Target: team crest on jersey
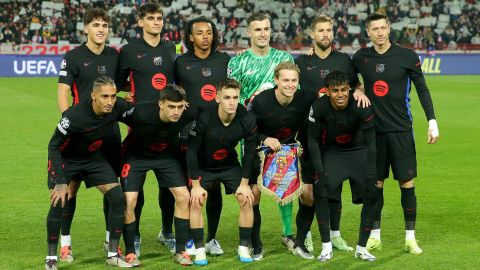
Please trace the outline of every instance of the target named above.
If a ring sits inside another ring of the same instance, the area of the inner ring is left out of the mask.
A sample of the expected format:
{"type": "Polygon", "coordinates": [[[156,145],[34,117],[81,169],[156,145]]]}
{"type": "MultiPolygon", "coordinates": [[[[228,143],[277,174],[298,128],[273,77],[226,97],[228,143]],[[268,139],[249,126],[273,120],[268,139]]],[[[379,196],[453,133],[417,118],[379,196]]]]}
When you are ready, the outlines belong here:
{"type": "Polygon", "coordinates": [[[384,72],[385,68],[385,64],[376,64],[376,71],[377,73],[381,73],[384,72]]]}
{"type": "Polygon", "coordinates": [[[67,63],[65,59],[63,59],[61,63],[61,67],[60,65],[61,69],[65,69],[67,65],[67,63]]]}
{"type": "Polygon", "coordinates": [[[158,65],[156,66],[162,65],[163,61],[162,57],[160,56],[156,56],[158,57],[154,57],[153,60],[154,65],[158,65]]]}
{"type": "Polygon", "coordinates": [[[327,68],[327,70],[322,70],[324,69],[320,70],[320,74],[321,78],[325,78],[329,73],[330,72],[327,68]]]}
{"type": "Polygon", "coordinates": [[[202,70],[202,74],[204,77],[208,77],[211,76],[211,69],[208,67],[203,67],[202,70]]]}
{"type": "Polygon", "coordinates": [[[98,75],[105,75],[106,73],[106,66],[97,66],[97,71],[98,75]]]}

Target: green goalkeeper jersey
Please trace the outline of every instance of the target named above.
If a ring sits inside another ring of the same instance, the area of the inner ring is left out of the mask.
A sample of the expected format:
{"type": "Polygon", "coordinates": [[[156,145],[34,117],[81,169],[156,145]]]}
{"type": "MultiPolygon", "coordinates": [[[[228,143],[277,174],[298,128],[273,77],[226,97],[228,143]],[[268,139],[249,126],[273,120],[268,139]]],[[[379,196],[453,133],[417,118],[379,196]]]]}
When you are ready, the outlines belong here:
{"type": "Polygon", "coordinates": [[[271,48],[270,49],[269,54],[265,56],[257,56],[249,49],[244,53],[231,58],[228,64],[228,76],[237,80],[242,84],[240,96],[240,102],[244,105],[245,100],[250,98],[257,90],[263,91],[274,87],[274,69],[279,63],[287,61],[294,62],[293,57],[287,52],[271,48]]]}

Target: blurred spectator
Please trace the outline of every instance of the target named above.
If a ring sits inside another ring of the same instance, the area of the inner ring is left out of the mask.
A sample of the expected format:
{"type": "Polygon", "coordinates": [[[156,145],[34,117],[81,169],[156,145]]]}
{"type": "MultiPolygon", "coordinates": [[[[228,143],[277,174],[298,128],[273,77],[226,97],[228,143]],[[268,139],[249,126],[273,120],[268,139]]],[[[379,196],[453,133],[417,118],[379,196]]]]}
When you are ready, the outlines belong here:
{"type": "MultiPolygon", "coordinates": [[[[216,24],[220,34],[221,45],[228,46],[245,45],[245,17],[254,12],[262,11],[270,14],[272,25],[272,41],[281,47],[290,44],[295,47],[311,45],[309,25],[312,19],[319,14],[325,14],[333,17],[335,22],[334,29],[336,42],[342,46],[364,46],[368,41],[364,25],[364,21],[370,12],[385,12],[392,22],[391,40],[395,42],[420,49],[442,47],[452,41],[456,44],[478,44],[478,35],[480,31],[480,5],[478,1],[410,0],[397,1],[385,0],[350,0],[346,1],[332,0],[282,0],[262,1],[240,0],[235,1],[205,0],[190,1],[186,0],[160,1],[164,8],[164,27],[163,38],[177,42],[181,42],[183,27],[186,21],[201,15],[211,18],[216,24]]],[[[78,43],[85,39],[81,25],[84,12],[89,8],[98,7],[108,9],[112,15],[111,37],[115,37],[124,42],[140,36],[141,31],[136,22],[138,6],[145,1],[121,1],[117,0],[103,1],[31,0],[33,1],[0,1],[0,42],[21,43],[56,43],[60,40],[78,43]]]]}

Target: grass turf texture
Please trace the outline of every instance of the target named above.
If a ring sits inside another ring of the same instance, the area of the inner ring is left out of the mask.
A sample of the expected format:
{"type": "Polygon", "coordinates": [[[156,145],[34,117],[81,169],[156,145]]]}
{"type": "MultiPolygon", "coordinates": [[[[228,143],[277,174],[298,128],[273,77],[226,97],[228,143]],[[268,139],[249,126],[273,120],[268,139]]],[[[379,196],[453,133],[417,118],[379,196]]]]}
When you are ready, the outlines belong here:
{"type": "MultiPolygon", "coordinates": [[[[281,230],[278,210],[271,199],[264,196],[261,206],[262,216],[262,237],[266,251],[264,261],[241,265],[235,256],[238,242],[237,218],[238,208],[232,196],[224,196],[224,206],[217,238],[226,252],[222,257],[209,257],[208,269],[234,269],[241,268],[264,269],[316,269],[320,267],[331,269],[478,269],[480,244],[478,229],[480,210],[479,198],[480,186],[474,177],[480,174],[479,161],[480,108],[479,76],[431,76],[426,78],[433,96],[441,137],[438,145],[426,145],[427,123],[416,94],[411,93],[417,145],[419,175],[416,186],[418,209],[417,237],[424,252],[420,257],[403,252],[404,236],[404,224],[400,201],[400,193],[396,181],[389,179],[386,183],[382,228],[383,251],[374,252],[378,260],[373,263],[366,263],[355,259],[351,253],[336,251],[332,260],[328,262],[306,261],[289,253],[280,243],[281,230]]],[[[2,153],[0,168],[2,173],[0,195],[0,237],[2,248],[0,255],[0,269],[43,269],[46,252],[46,232],[45,223],[49,200],[49,194],[46,186],[47,144],[60,117],[56,103],[56,78],[0,78],[0,102],[2,110],[0,149],[2,153]]],[[[107,269],[103,252],[104,228],[102,209],[102,195],[94,188],[86,190],[83,183],[77,201],[77,209],[72,227],[73,251],[76,260],[70,264],[60,262],[60,269],[107,269]]],[[[158,190],[153,175],[149,174],[145,187],[146,201],[141,221],[143,269],[173,269],[178,268],[168,251],[155,240],[161,223],[157,197],[158,190]]],[[[353,248],[357,241],[360,207],[352,205],[348,185],[344,186],[341,232],[343,236],[353,248]]],[[[316,256],[321,248],[317,225],[312,225],[316,256]]]]}

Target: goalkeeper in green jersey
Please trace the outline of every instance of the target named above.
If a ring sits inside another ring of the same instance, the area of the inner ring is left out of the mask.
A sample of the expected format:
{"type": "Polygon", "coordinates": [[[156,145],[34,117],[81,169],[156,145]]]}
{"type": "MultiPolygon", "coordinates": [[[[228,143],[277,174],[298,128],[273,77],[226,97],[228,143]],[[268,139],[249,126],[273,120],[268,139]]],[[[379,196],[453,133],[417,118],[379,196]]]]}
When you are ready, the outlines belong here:
{"type": "MultiPolygon", "coordinates": [[[[251,47],[245,52],[234,57],[229,61],[227,73],[229,77],[234,78],[241,83],[240,103],[248,106],[256,95],[265,90],[269,90],[274,88],[274,72],[275,68],[279,63],[287,61],[294,62],[293,57],[287,52],[275,49],[270,47],[271,23],[268,15],[261,13],[252,14],[247,20],[248,32],[251,47]]],[[[263,257],[263,246],[260,237],[261,214],[259,210],[260,192],[256,184],[251,185],[255,199],[253,205],[254,215],[254,220],[252,236],[252,242],[253,252],[252,257],[256,260],[261,260],[263,257]]],[[[292,251],[296,240],[293,238],[292,219],[292,203],[279,207],[282,223],[282,243],[290,249],[292,251]]],[[[307,247],[311,242],[311,237],[306,240],[307,247]]]]}

